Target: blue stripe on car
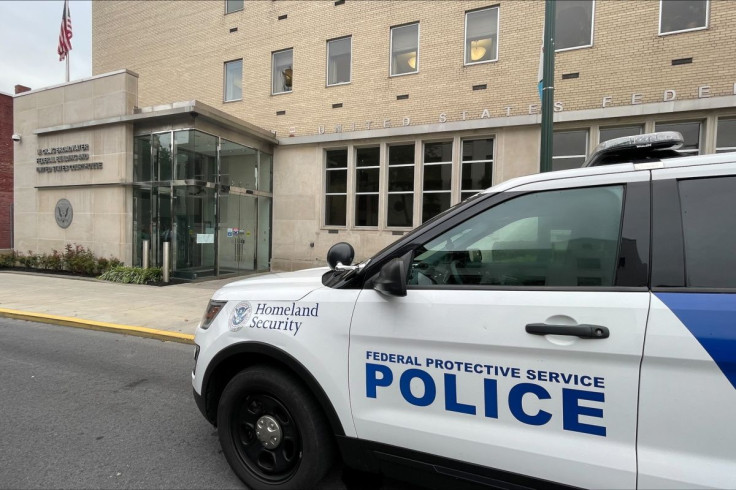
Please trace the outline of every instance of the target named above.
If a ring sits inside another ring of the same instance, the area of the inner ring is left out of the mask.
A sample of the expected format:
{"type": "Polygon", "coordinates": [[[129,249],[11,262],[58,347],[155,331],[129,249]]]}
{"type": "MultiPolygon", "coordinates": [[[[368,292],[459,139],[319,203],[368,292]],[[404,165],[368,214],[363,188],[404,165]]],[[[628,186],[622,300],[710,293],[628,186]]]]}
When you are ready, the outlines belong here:
{"type": "Polygon", "coordinates": [[[658,298],[673,312],[693,335],[716,363],[735,389],[736,387],[736,294],[682,293],[654,293],[658,298]]]}

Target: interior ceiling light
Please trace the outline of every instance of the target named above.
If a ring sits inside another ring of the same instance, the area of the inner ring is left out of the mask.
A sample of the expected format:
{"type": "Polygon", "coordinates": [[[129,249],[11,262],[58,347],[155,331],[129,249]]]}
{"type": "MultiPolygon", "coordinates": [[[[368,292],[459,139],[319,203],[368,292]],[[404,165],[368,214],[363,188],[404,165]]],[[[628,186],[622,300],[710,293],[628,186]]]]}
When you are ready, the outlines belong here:
{"type": "Polygon", "coordinates": [[[416,54],[412,54],[407,61],[407,62],[411,69],[416,69],[416,54]]]}
{"type": "Polygon", "coordinates": [[[485,55],[487,51],[485,47],[479,44],[482,42],[485,43],[486,40],[480,40],[482,41],[475,40],[477,41],[471,41],[470,57],[472,61],[477,61],[482,59],[485,55]]]}

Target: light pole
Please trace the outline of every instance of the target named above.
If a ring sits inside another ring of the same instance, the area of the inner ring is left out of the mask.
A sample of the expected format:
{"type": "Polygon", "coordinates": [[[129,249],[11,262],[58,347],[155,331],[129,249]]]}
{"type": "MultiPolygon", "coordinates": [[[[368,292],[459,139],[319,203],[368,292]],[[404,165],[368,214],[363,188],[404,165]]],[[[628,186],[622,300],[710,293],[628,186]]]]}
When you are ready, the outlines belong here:
{"type": "Polygon", "coordinates": [[[543,78],[542,101],[541,142],[540,149],[540,172],[547,172],[552,170],[553,135],[554,91],[555,21],[555,0],[545,0],[545,17],[543,51],[543,78]]]}

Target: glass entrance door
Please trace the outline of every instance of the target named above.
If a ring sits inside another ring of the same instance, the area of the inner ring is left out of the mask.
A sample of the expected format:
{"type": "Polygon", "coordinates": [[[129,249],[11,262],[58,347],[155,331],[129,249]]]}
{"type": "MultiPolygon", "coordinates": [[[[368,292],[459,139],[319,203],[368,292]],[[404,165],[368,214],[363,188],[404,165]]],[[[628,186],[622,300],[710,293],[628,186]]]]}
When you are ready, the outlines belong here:
{"type": "Polygon", "coordinates": [[[215,253],[214,247],[215,225],[215,189],[202,185],[187,185],[174,187],[173,251],[173,276],[187,279],[195,279],[214,275],[215,253]]]}
{"type": "Polygon", "coordinates": [[[247,194],[243,191],[236,191],[232,190],[228,193],[220,193],[220,210],[221,216],[218,237],[219,261],[219,274],[239,273],[245,271],[253,271],[259,269],[256,262],[258,227],[258,200],[255,196],[247,194]]]}

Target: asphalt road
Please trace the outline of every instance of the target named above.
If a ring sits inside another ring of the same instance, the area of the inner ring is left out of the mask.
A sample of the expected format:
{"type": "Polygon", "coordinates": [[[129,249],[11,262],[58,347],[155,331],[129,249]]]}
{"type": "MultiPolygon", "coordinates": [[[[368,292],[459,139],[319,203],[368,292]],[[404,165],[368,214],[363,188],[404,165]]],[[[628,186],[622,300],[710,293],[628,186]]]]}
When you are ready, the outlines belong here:
{"type": "MultiPolygon", "coordinates": [[[[191,395],[190,373],[193,361],[193,347],[182,344],[0,318],[0,484],[3,488],[245,488],[231,471],[221,451],[216,431],[198,412],[191,395]]],[[[319,487],[325,490],[379,489],[396,490],[406,487],[399,483],[365,478],[337,467],[319,487]]]]}

